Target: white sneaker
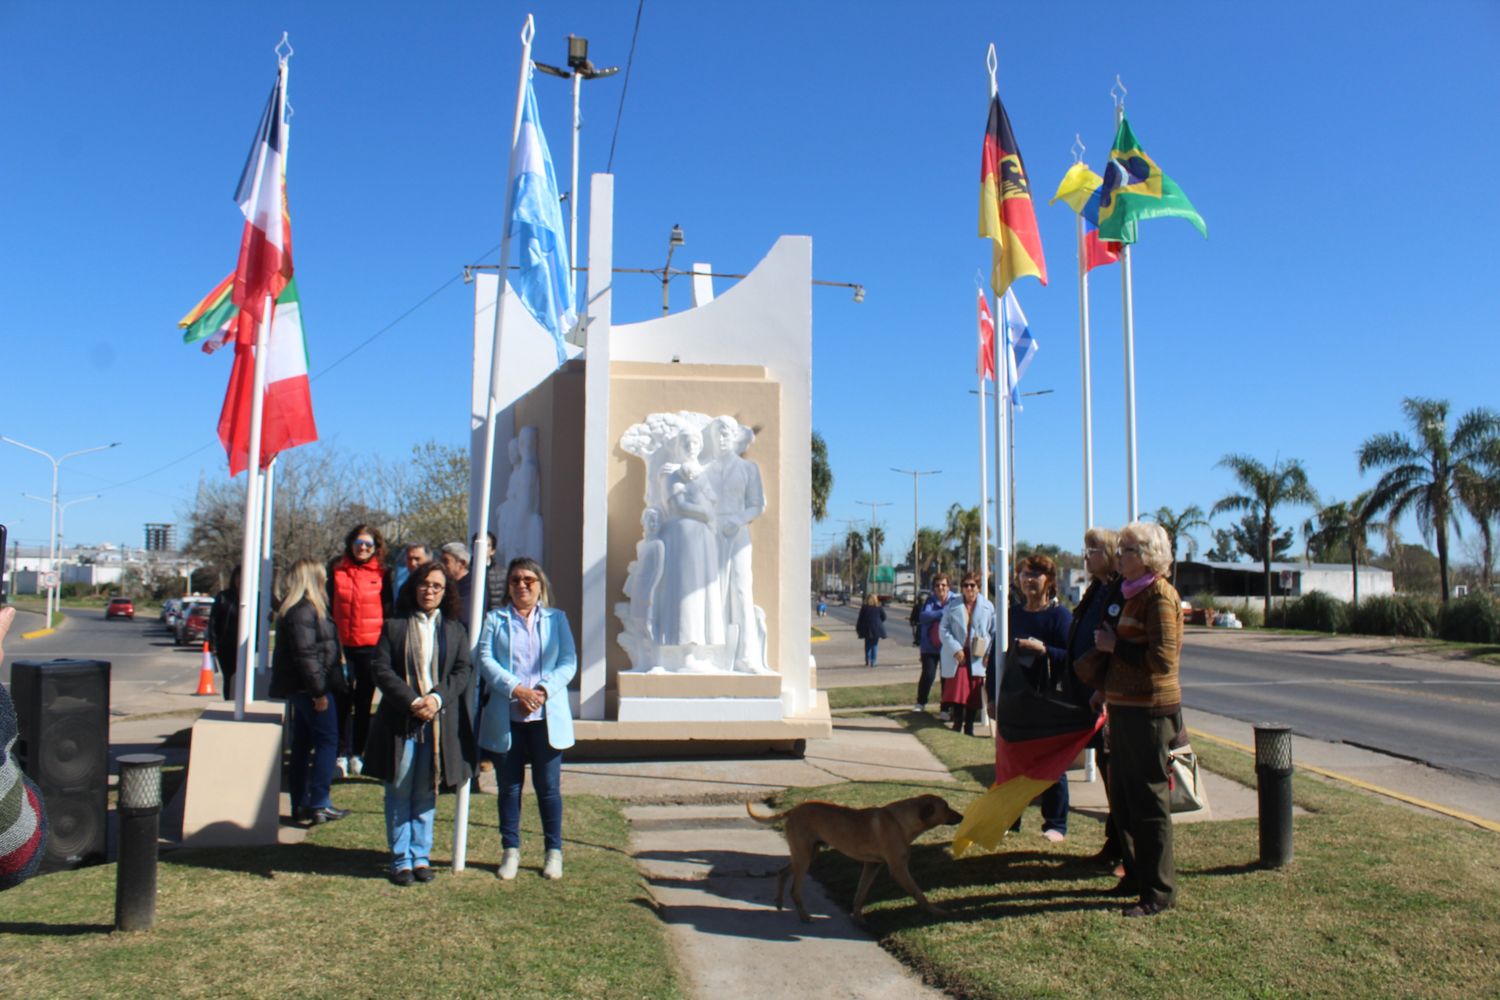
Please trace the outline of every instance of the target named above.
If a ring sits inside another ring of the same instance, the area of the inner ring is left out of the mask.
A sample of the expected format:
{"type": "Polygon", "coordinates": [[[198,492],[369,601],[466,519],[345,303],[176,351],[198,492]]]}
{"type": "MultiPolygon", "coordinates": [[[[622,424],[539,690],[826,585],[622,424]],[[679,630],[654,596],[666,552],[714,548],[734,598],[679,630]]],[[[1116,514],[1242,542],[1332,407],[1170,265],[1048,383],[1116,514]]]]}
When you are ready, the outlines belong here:
{"type": "Polygon", "coordinates": [[[363,764],[362,757],[358,756],[351,756],[348,762],[349,774],[355,776],[361,775],[363,770],[363,764]]]}
{"type": "Polygon", "coordinates": [[[349,773],[349,759],[341,756],[336,758],[335,764],[338,778],[347,777],[349,773]]]}
{"type": "Polygon", "coordinates": [[[545,879],[558,880],[563,877],[561,850],[550,849],[545,852],[545,859],[542,874],[545,879]]]}
{"type": "Polygon", "coordinates": [[[951,721],[950,712],[946,709],[940,711],[937,718],[939,722],[947,723],[947,722],[951,721]]]}
{"type": "Polygon", "coordinates": [[[502,860],[497,872],[497,878],[504,880],[513,880],[518,872],[520,856],[518,848],[504,848],[502,854],[502,860]]]}
{"type": "Polygon", "coordinates": [[[918,713],[925,713],[925,705],[920,703],[914,703],[912,711],[918,713]]]}

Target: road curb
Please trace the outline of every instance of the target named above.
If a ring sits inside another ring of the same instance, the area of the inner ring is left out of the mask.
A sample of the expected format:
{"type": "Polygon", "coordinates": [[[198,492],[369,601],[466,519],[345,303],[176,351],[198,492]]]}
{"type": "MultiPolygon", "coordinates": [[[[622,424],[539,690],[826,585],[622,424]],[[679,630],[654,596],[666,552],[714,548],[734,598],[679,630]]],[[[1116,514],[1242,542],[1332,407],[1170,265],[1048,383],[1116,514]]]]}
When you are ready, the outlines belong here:
{"type": "Polygon", "coordinates": [[[21,634],[20,638],[24,640],[43,637],[54,634],[58,629],[49,627],[44,629],[35,630],[21,634]]]}

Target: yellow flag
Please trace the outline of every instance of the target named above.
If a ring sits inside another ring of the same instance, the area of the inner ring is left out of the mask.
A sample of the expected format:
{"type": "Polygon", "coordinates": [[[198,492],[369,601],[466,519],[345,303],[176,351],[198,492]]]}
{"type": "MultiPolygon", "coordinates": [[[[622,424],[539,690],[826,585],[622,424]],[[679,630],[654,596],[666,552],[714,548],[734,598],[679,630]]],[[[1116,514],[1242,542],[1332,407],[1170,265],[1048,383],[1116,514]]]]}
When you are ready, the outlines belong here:
{"type": "Polygon", "coordinates": [[[1104,179],[1082,162],[1076,162],[1066,173],[1049,204],[1062,200],[1077,213],[1081,213],[1092,192],[1102,185],[1104,179]]]}

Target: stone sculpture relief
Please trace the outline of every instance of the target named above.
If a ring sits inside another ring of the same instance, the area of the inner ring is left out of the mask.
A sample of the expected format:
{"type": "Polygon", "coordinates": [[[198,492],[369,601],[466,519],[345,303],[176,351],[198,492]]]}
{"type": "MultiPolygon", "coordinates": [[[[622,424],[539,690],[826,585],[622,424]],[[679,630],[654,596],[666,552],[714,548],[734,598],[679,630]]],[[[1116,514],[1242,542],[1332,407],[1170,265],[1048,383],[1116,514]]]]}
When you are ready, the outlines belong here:
{"type": "Polygon", "coordinates": [[[649,671],[774,673],[766,664],[765,614],[753,604],[752,547],[748,525],[765,511],[766,503],[758,465],[743,457],[755,434],[732,417],[683,412],[652,414],[626,432],[620,443],[623,450],[642,459],[647,468],[643,539],[629,568],[624,589],[629,600],[615,607],[624,628],[620,641],[637,673],[649,671]]]}
{"type": "Polygon", "coordinates": [[[543,549],[543,520],[540,510],[540,478],[537,457],[537,429],[533,426],[524,426],[510,443],[508,451],[511,467],[505,497],[498,510],[496,535],[499,549],[495,563],[502,571],[513,558],[527,555],[545,565],[543,549]]]}

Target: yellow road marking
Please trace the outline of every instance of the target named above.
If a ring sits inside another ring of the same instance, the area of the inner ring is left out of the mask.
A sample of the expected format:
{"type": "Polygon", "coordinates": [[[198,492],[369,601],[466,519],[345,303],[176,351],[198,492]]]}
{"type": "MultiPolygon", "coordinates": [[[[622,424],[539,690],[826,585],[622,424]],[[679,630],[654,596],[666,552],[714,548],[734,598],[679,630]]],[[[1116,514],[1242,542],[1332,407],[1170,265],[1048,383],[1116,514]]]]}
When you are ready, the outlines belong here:
{"type": "MultiPolygon", "coordinates": [[[[1500,833],[1500,823],[1429,801],[1421,799],[1344,774],[1308,764],[1294,763],[1296,768],[1314,773],[1377,794],[1470,823],[1492,832],[1500,833]]],[[[1199,730],[1189,730],[1192,738],[1205,740],[1247,753],[1254,758],[1254,748],[1229,739],[1208,734],[1199,730]]]]}
{"type": "Polygon", "coordinates": [[[20,634],[22,639],[32,639],[47,636],[55,633],[56,629],[49,627],[20,634]]]}

